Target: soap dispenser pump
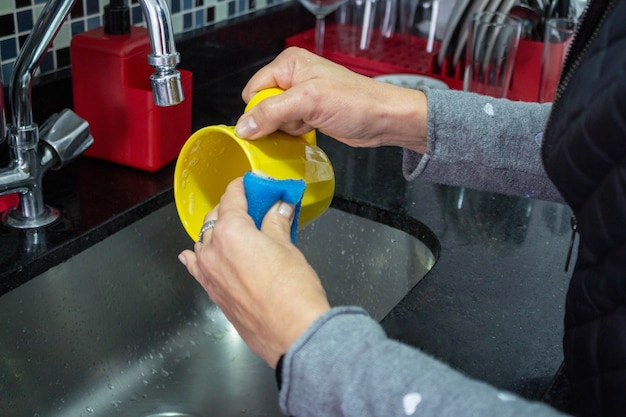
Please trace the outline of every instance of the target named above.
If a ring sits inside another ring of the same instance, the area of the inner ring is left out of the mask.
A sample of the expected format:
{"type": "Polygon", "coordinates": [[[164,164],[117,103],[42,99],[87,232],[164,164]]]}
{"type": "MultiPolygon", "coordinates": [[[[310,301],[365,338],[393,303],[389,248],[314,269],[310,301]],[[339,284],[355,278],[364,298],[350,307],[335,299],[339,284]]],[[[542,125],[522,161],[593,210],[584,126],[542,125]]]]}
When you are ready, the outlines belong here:
{"type": "Polygon", "coordinates": [[[130,9],[126,4],[126,0],[111,0],[109,4],[104,7],[104,14],[103,18],[104,24],[104,33],[115,35],[124,35],[129,34],[131,30],[130,17],[130,9]]]}
{"type": "Polygon", "coordinates": [[[130,24],[130,10],[125,0],[112,0],[104,9],[103,26],[77,35],[72,38],[70,48],[74,109],[77,114],[89,122],[91,132],[95,142],[85,155],[150,171],[156,171],[175,159],[191,132],[192,73],[180,70],[185,101],[174,106],[162,107],[155,105],[149,77],[155,71],[148,63],[148,56],[151,52],[150,41],[147,29],[130,24]]]}

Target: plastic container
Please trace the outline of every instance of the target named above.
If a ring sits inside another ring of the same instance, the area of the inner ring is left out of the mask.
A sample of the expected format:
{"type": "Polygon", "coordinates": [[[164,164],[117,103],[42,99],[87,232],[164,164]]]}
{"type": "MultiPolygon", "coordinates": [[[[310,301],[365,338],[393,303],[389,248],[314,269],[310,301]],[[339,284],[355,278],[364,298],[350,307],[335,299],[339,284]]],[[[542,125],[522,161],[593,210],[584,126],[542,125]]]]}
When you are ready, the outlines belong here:
{"type": "Polygon", "coordinates": [[[0,213],[1,213],[7,210],[15,207],[18,205],[19,201],[18,195],[15,193],[11,193],[13,194],[8,194],[0,196],[0,213]]]}
{"type": "Polygon", "coordinates": [[[156,171],[175,159],[191,131],[192,73],[180,69],[185,100],[176,106],[159,107],[154,104],[149,78],[154,71],[147,61],[147,56],[151,52],[148,34],[145,28],[130,26],[122,15],[116,14],[111,31],[118,33],[109,33],[102,27],[74,36],[71,41],[72,85],[75,112],[89,122],[94,143],[84,154],[89,156],[150,171],[156,171]]]}

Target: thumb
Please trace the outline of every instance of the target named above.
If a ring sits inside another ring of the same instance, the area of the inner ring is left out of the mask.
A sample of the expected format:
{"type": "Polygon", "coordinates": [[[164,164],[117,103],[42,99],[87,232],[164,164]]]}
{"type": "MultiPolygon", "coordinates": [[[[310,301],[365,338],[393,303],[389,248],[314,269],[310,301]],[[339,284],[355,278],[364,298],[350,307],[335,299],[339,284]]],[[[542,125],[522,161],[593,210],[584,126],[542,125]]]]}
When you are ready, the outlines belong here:
{"type": "Polygon", "coordinates": [[[183,250],[178,256],[178,260],[186,267],[189,274],[195,277],[200,276],[196,253],[191,250],[183,250]]]}
{"type": "Polygon", "coordinates": [[[237,136],[247,139],[258,139],[278,130],[281,130],[296,137],[313,129],[303,121],[306,115],[314,111],[311,107],[307,100],[302,100],[301,95],[288,90],[280,94],[273,96],[264,99],[248,110],[240,117],[235,126],[235,131],[237,136]]]}
{"type": "Polygon", "coordinates": [[[291,226],[294,219],[295,210],[295,206],[279,200],[267,213],[262,221],[261,230],[269,236],[278,241],[285,242],[291,242],[291,226]]]}

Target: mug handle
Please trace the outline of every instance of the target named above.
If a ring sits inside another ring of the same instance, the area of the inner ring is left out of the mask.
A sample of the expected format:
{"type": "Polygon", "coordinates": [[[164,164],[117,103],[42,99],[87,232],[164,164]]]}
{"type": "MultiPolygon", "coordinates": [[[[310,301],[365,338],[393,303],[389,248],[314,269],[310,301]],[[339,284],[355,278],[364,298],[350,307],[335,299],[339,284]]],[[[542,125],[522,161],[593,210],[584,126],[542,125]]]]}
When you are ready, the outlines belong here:
{"type": "MultiPolygon", "coordinates": [[[[279,88],[273,87],[271,88],[265,89],[258,92],[253,96],[246,106],[244,112],[246,112],[253,107],[263,100],[269,97],[277,95],[285,91],[279,88]]],[[[308,144],[312,146],[316,146],[316,133],[314,129],[310,131],[305,133],[301,136],[308,144]]]]}

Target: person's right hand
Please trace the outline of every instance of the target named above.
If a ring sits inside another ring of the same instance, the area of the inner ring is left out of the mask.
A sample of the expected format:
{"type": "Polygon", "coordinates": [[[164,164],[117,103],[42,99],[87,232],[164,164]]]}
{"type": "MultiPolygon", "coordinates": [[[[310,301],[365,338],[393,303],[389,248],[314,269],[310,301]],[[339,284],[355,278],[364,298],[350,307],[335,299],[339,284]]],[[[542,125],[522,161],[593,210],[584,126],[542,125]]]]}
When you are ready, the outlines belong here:
{"type": "Polygon", "coordinates": [[[248,346],[271,366],[275,367],[278,360],[313,322],[331,308],[318,276],[299,249],[291,241],[291,225],[294,220],[294,206],[280,202],[274,205],[265,216],[259,231],[249,213],[242,179],[238,178],[229,184],[218,205],[206,215],[205,220],[216,220],[214,228],[203,233],[201,241],[195,244],[194,251],[186,250],[181,253],[179,258],[237,330],[248,346]]]}
{"type": "Polygon", "coordinates": [[[426,148],[427,126],[427,101],[424,92],[393,86],[355,73],[343,67],[300,48],[289,48],[282,52],[276,59],[256,73],[249,81],[241,94],[247,103],[256,92],[273,86],[283,89],[284,93],[265,99],[242,116],[236,124],[236,135],[253,141],[279,129],[293,135],[300,135],[314,128],[348,145],[355,147],[399,146],[423,153],[426,148]]]}

